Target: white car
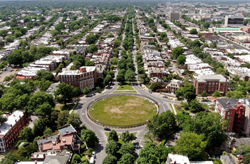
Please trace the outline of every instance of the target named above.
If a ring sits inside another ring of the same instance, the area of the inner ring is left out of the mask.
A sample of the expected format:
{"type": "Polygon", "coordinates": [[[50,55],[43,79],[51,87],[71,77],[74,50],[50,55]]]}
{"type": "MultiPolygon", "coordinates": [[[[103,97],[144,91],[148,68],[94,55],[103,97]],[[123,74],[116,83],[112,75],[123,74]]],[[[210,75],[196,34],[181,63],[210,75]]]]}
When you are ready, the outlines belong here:
{"type": "Polygon", "coordinates": [[[96,158],[95,157],[95,151],[92,152],[92,157],[96,158]]]}

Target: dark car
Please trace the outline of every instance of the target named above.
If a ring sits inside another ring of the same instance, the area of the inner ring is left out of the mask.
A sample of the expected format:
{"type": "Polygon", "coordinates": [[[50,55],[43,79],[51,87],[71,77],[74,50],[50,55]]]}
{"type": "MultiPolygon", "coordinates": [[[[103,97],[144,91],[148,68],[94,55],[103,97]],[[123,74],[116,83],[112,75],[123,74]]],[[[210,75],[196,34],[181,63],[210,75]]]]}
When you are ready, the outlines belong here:
{"type": "Polygon", "coordinates": [[[107,127],[105,127],[104,130],[107,131],[111,131],[111,129],[107,127]]]}

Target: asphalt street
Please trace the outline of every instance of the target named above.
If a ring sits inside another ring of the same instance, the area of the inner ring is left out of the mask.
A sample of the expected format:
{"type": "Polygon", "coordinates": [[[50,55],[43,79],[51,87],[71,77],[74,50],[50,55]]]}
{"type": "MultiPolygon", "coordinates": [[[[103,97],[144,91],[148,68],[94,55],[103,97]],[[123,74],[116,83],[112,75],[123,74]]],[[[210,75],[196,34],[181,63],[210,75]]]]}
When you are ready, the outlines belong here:
{"type": "MultiPolygon", "coordinates": [[[[91,103],[100,99],[109,97],[112,93],[114,91],[118,88],[118,82],[114,82],[108,86],[101,94],[90,97],[86,97],[80,98],[80,100],[78,106],[76,107],[76,111],[79,115],[82,122],[87,128],[93,130],[96,134],[99,139],[99,144],[96,145],[94,151],[96,152],[96,156],[95,163],[97,164],[101,164],[106,155],[105,151],[105,147],[107,143],[107,137],[105,133],[104,127],[97,124],[90,120],[87,114],[87,109],[88,107],[91,103]]],[[[134,46],[133,56],[135,67],[136,67],[135,76],[136,81],[131,83],[133,87],[137,93],[155,101],[158,105],[159,109],[159,113],[161,113],[171,109],[169,103],[172,103],[172,101],[152,94],[147,91],[144,90],[139,84],[137,80],[138,79],[137,66],[135,59],[136,59],[136,51],[134,46]]],[[[128,130],[130,133],[136,132],[136,135],[137,139],[133,142],[137,142],[142,148],[144,144],[144,139],[143,137],[146,132],[145,124],[144,126],[139,127],[126,129],[112,128],[113,129],[117,131],[119,133],[121,133],[128,130]]],[[[138,155],[141,149],[137,149],[136,152],[138,155]]]]}

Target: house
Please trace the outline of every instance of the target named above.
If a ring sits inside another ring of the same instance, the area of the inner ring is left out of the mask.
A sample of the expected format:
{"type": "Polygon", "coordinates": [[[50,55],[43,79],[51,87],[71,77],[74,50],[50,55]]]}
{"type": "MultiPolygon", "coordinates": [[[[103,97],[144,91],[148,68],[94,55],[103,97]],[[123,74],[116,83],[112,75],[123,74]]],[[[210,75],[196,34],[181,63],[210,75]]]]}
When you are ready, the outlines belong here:
{"type": "Polygon", "coordinates": [[[211,161],[190,161],[188,157],[184,155],[172,154],[168,154],[168,158],[167,159],[166,164],[213,164],[213,162],[211,161]]]}
{"type": "Polygon", "coordinates": [[[7,118],[7,121],[6,121],[0,125],[0,152],[3,153],[8,151],[13,145],[17,140],[19,135],[22,130],[26,125],[28,121],[27,118],[27,116],[25,112],[20,110],[16,110],[11,114],[5,114],[2,116],[7,118]]]}
{"type": "Polygon", "coordinates": [[[73,154],[69,151],[68,150],[64,150],[61,152],[57,152],[53,150],[43,153],[45,152],[37,152],[33,153],[31,159],[33,161],[27,161],[15,162],[15,164],[70,164],[71,159],[73,154]]]}
{"type": "Polygon", "coordinates": [[[58,129],[58,133],[54,135],[42,138],[36,141],[40,152],[45,152],[53,150],[54,151],[59,152],[63,152],[64,149],[69,150],[72,152],[80,152],[80,145],[81,141],[79,135],[78,137],[77,132],[72,125],[64,125],[58,129]]]}
{"type": "Polygon", "coordinates": [[[177,90],[181,87],[182,87],[182,81],[174,79],[172,80],[171,81],[166,87],[167,91],[167,92],[172,93],[176,93],[177,90]]]}

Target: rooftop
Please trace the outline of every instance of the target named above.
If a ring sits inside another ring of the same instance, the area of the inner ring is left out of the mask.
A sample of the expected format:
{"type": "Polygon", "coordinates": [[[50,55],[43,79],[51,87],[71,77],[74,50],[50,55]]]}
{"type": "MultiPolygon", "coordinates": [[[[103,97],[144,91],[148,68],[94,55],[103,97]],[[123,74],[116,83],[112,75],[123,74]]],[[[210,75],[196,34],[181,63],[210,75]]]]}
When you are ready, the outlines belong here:
{"type": "Polygon", "coordinates": [[[24,113],[23,111],[18,110],[14,111],[11,115],[7,117],[6,115],[3,116],[8,118],[7,119],[7,121],[1,124],[0,129],[0,136],[3,135],[7,134],[8,132],[12,127],[13,126],[23,117],[24,113]]]}
{"type": "Polygon", "coordinates": [[[227,82],[228,80],[223,76],[219,74],[216,74],[212,75],[208,75],[210,76],[206,75],[198,75],[196,79],[197,79],[198,82],[204,82],[216,80],[219,80],[219,82],[227,82]]]}

